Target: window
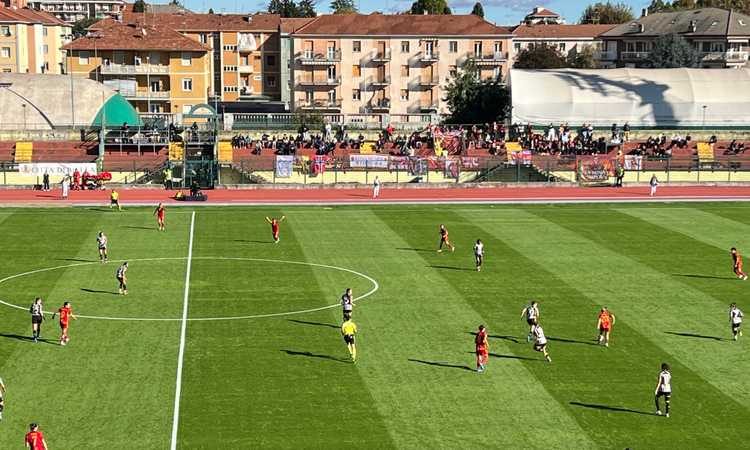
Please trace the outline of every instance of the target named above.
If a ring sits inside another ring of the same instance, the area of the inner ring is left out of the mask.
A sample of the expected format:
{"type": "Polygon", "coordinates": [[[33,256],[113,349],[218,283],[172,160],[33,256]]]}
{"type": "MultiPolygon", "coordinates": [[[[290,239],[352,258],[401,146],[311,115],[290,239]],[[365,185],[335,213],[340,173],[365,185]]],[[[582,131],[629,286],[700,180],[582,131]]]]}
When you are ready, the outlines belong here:
{"type": "Polygon", "coordinates": [[[189,114],[191,109],[192,109],[192,105],[190,105],[186,104],[182,106],[182,113],[185,114],[189,114]]]}
{"type": "Polygon", "coordinates": [[[223,48],[224,51],[228,51],[232,52],[237,50],[237,46],[235,45],[224,45],[223,48]]]}
{"type": "Polygon", "coordinates": [[[355,78],[357,78],[361,77],[361,66],[359,65],[353,65],[352,70],[352,76],[355,78]]]}
{"type": "Polygon", "coordinates": [[[200,33],[199,36],[199,42],[202,44],[207,44],[208,40],[208,37],[206,33],[200,33]]]}
{"type": "Polygon", "coordinates": [[[559,49],[561,52],[565,52],[566,50],[566,44],[564,43],[559,43],[559,49]]]}
{"type": "Polygon", "coordinates": [[[269,66],[275,66],[276,64],[276,60],[275,55],[267,55],[266,58],[266,65],[269,66]]]}
{"type": "Polygon", "coordinates": [[[515,43],[514,46],[514,51],[516,52],[520,52],[521,50],[521,44],[519,43],[515,43]]]}
{"type": "Polygon", "coordinates": [[[42,53],[44,54],[48,54],[48,45],[46,44],[45,43],[42,47],[42,53]]]}
{"type": "Polygon", "coordinates": [[[182,52],[181,57],[181,65],[184,67],[188,67],[192,65],[192,53],[190,52],[182,52]]]}
{"type": "Polygon", "coordinates": [[[400,73],[402,77],[408,77],[409,75],[409,66],[407,65],[402,65],[401,68],[400,73]]]}
{"type": "Polygon", "coordinates": [[[137,56],[134,56],[134,65],[139,66],[142,64],[142,60],[140,56],[139,55],[135,55],[137,56]]]}
{"type": "Polygon", "coordinates": [[[353,89],[352,92],[352,99],[355,101],[360,101],[361,99],[361,91],[358,89],[353,89]]]}
{"type": "Polygon", "coordinates": [[[309,104],[313,103],[314,99],[313,91],[305,91],[305,99],[309,104]]]}
{"type": "Polygon", "coordinates": [[[409,95],[408,90],[403,89],[401,90],[400,91],[400,97],[401,101],[408,101],[409,99],[409,95]]]}
{"type": "Polygon", "coordinates": [[[328,66],[327,71],[327,78],[330,82],[331,81],[336,79],[336,66],[328,66]]]}
{"type": "Polygon", "coordinates": [[[410,45],[409,41],[402,41],[401,44],[401,52],[404,53],[409,53],[410,49],[410,45]]]}
{"type": "Polygon", "coordinates": [[[494,53],[501,53],[503,50],[502,41],[495,41],[494,44],[494,53]]]}
{"type": "Polygon", "coordinates": [[[238,87],[236,86],[224,86],[223,90],[225,91],[223,92],[236,92],[238,91],[238,87]]]}
{"type": "Polygon", "coordinates": [[[227,72],[235,72],[238,70],[237,66],[224,66],[224,71],[227,72]]]}
{"type": "Polygon", "coordinates": [[[88,65],[89,63],[89,52],[85,51],[81,51],[83,52],[79,52],[79,55],[78,60],[79,65],[88,65]]]}
{"type": "Polygon", "coordinates": [[[352,45],[353,49],[353,52],[361,52],[361,41],[353,41],[352,45]]]}
{"type": "Polygon", "coordinates": [[[335,90],[331,90],[329,91],[328,92],[328,99],[329,103],[336,103],[336,92],[335,90]]]}
{"type": "Polygon", "coordinates": [[[192,78],[183,78],[182,81],[182,90],[188,92],[192,91],[193,85],[192,78]]]}
{"type": "Polygon", "coordinates": [[[151,113],[160,113],[161,111],[161,106],[157,104],[154,104],[152,103],[149,108],[151,113]]]}
{"type": "Polygon", "coordinates": [[[11,69],[9,68],[4,68],[2,71],[2,73],[11,73],[11,69]]]}
{"type": "Polygon", "coordinates": [[[0,57],[5,58],[10,58],[11,56],[11,48],[9,47],[2,47],[2,49],[0,49],[0,57]]]}
{"type": "Polygon", "coordinates": [[[497,80],[501,79],[502,75],[501,67],[495,67],[493,70],[493,77],[496,81],[497,80]]]}
{"type": "Polygon", "coordinates": [[[482,51],[482,42],[480,41],[476,41],[478,42],[474,42],[474,55],[479,57],[482,56],[483,52],[482,51]]]}
{"type": "Polygon", "coordinates": [[[6,37],[10,37],[11,35],[10,27],[8,26],[3,26],[1,27],[0,28],[0,33],[1,35],[6,37]]]}
{"type": "Polygon", "coordinates": [[[456,41],[449,41],[449,52],[452,53],[457,53],[458,49],[458,42],[456,41]]]}
{"type": "Polygon", "coordinates": [[[49,28],[45,27],[43,29],[43,36],[48,36],[48,29],[49,28]]]}
{"type": "Polygon", "coordinates": [[[275,88],[276,86],[276,77],[274,76],[268,76],[266,80],[267,87],[271,88],[275,88]]]}
{"type": "Polygon", "coordinates": [[[457,74],[457,66],[453,65],[449,66],[449,74],[451,77],[455,77],[457,74]]]}

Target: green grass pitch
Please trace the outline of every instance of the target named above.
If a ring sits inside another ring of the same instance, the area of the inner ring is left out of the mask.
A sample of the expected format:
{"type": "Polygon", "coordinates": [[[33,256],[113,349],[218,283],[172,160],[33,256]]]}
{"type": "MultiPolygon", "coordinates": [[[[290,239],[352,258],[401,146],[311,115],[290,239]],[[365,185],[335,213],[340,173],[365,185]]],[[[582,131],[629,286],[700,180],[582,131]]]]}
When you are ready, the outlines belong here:
{"type": "MultiPolygon", "coordinates": [[[[749,283],[733,278],[729,248],[735,246],[750,255],[750,205],[737,203],[644,205],[442,206],[196,208],[177,446],[184,449],[305,448],[370,448],[709,449],[742,448],[750,441],[750,390],[748,380],[750,336],[731,342],[727,305],[735,301],[750,314],[749,283]],[[376,281],[380,288],[355,306],[354,319],[359,327],[357,364],[351,364],[340,333],[340,308],[318,309],[336,304],[346,286],[359,296],[373,289],[376,281]],[[538,299],[553,361],[550,365],[525,342],[527,328],[519,313],[530,299],[538,299]],[[674,389],[671,419],[654,416],[653,394],[660,363],[671,363],[674,389]],[[485,323],[490,335],[490,360],[485,374],[474,373],[473,330],[485,323]],[[604,304],[617,316],[610,349],[595,345],[597,311],[604,304]],[[439,223],[447,224],[456,253],[436,253],[439,223]],[[473,271],[472,243],[479,237],[485,242],[486,260],[482,273],[473,271]],[[273,245],[265,216],[283,216],[280,245],[273,245]],[[270,316],[230,320],[194,320],[257,315],[270,316]]],[[[0,449],[20,448],[28,423],[38,421],[52,449],[165,449],[170,448],[192,208],[169,208],[167,233],[157,233],[151,208],[130,208],[118,214],[107,209],[0,209],[0,278],[37,271],[0,282],[0,300],[23,308],[0,305],[0,375],[8,386],[4,417],[0,425],[0,449]],[[83,318],[72,322],[70,345],[60,347],[56,322],[45,321],[41,343],[29,342],[30,318],[27,309],[35,295],[43,296],[48,312],[71,300],[76,314],[95,317],[168,320],[114,320],[83,318]],[[130,295],[118,297],[114,274],[118,260],[130,260],[130,295]],[[97,263],[95,235],[100,229],[110,236],[110,264],[97,263]]]]}

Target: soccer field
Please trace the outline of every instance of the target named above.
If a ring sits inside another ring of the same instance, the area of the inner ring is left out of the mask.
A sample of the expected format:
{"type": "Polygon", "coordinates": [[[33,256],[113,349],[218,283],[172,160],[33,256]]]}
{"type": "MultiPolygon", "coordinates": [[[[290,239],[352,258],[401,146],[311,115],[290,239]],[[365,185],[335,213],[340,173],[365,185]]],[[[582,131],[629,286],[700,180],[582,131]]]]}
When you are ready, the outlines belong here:
{"type": "Polygon", "coordinates": [[[750,441],[750,390],[747,383],[749,335],[732,342],[727,309],[731,301],[750,312],[749,284],[733,277],[729,248],[735,246],[750,255],[750,206],[742,203],[700,204],[598,204],[534,206],[418,206],[238,208],[169,208],[166,233],[157,232],[152,208],[131,208],[119,213],[106,208],[0,209],[0,375],[8,388],[0,431],[0,449],[19,448],[29,422],[38,421],[51,449],[182,449],[309,448],[414,448],[707,449],[740,448],[750,441]],[[60,347],[57,321],[44,321],[41,343],[32,343],[29,307],[35,296],[42,296],[50,314],[69,299],[79,320],[71,322],[71,342],[60,347]],[[532,298],[538,300],[553,362],[547,364],[525,339],[529,328],[519,314],[532,298]],[[352,364],[342,338],[339,298],[347,286],[358,299],[353,318],[359,327],[357,364],[352,364]],[[655,416],[654,391],[661,362],[672,365],[673,390],[671,418],[655,416]],[[474,332],[481,323],[489,329],[490,357],[486,373],[475,373],[474,332]],[[596,345],[597,313],[605,304],[617,317],[610,348],[596,345]],[[110,263],[98,263],[95,237],[100,229],[109,236],[110,263]],[[117,295],[116,267],[128,260],[129,296],[117,295]],[[446,224],[457,251],[437,253],[439,224],[446,224]],[[475,272],[472,245],[478,237],[485,243],[486,260],[482,272],[475,272]],[[265,216],[281,217],[281,243],[273,245],[265,216]]]}

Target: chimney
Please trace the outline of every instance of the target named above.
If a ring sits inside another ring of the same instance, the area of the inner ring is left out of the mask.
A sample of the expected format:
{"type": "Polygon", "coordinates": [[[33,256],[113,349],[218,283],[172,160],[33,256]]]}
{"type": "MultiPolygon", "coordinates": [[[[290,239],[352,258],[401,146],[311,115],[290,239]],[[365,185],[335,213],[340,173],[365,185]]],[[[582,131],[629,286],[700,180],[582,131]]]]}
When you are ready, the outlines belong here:
{"type": "Polygon", "coordinates": [[[645,25],[641,23],[638,23],[638,32],[640,33],[644,33],[645,31],[645,25]]]}
{"type": "Polygon", "coordinates": [[[695,33],[697,28],[697,23],[695,20],[691,20],[690,23],[690,31],[691,33],[695,33]]]}
{"type": "Polygon", "coordinates": [[[539,6],[538,6],[534,8],[534,13],[536,14],[540,13],[543,9],[543,7],[539,6]]]}
{"type": "Polygon", "coordinates": [[[642,11],[641,17],[647,17],[648,15],[648,8],[643,8],[642,11]]]}

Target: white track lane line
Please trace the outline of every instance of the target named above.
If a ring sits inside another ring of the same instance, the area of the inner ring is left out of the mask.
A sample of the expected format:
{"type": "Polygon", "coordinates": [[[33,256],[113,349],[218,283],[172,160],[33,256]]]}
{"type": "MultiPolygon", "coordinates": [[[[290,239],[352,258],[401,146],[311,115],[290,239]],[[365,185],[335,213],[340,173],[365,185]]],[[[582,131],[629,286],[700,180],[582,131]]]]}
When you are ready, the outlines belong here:
{"type": "Polygon", "coordinates": [[[191,217],[188,254],[186,271],[182,319],[181,322],[181,328],[176,379],[172,429],[170,450],[176,450],[178,433],[182,376],[185,346],[188,311],[189,292],[191,268],[193,244],[195,217],[195,212],[193,211],[191,217]]]}

